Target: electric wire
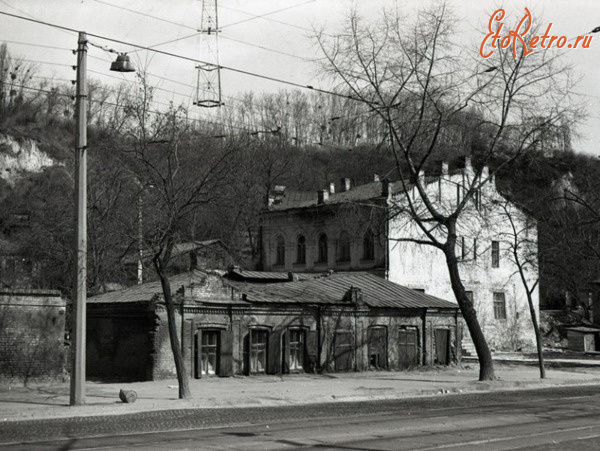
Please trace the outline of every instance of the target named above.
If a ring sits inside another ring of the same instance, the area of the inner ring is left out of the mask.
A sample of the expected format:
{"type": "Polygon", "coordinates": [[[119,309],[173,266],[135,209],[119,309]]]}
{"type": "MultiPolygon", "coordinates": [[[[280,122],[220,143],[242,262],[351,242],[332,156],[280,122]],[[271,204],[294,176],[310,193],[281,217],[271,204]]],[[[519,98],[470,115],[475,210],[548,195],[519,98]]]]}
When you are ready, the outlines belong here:
{"type": "MultiPolygon", "coordinates": [[[[219,64],[217,67],[225,70],[273,82],[310,90],[342,98],[345,98],[369,104],[378,105],[379,101],[371,100],[361,99],[352,95],[343,94],[316,87],[274,77],[245,70],[219,64]]],[[[93,33],[87,33],[88,36],[113,42],[128,46],[150,51],[155,53],[196,63],[211,66],[217,65],[199,59],[151,48],[121,40],[93,33]]],[[[2,11],[0,11],[0,15],[4,15],[68,31],[77,32],[71,28],[13,14],[2,11]]]]}

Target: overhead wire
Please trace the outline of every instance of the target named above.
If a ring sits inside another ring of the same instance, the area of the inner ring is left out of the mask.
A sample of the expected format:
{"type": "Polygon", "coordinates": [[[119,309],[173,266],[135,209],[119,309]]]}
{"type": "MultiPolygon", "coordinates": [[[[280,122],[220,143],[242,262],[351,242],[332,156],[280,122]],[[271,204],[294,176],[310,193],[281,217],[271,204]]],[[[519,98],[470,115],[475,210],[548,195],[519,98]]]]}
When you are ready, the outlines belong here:
{"type": "MultiPolygon", "coordinates": [[[[182,28],[195,30],[195,33],[160,43],[150,45],[149,47],[153,48],[197,36],[203,34],[197,28],[184,24],[162,18],[136,10],[109,3],[101,0],[91,0],[93,1],[108,6],[123,10],[159,21],[168,23],[182,28]]],[[[305,61],[311,62],[313,60],[282,51],[246,41],[240,40],[223,35],[220,35],[220,38],[256,48],[305,61]]],[[[285,8],[268,14],[272,14],[283,11],[291,8],[285,8]]],[[[126,53],[132,53],[140,51],[141,49],[133,50],[126,53]]],[[[317,0],[311,0],[308,4],[317,0]]]]}
{"type": "MultiPolygon", "coordinates": [[[[121,40],[93,33],[87,33],[88,36],[94,37],[100,39],[146,50],[159,54],[196,63],[215,67],[237,73],[299,88],[306,89],[342,98],[345,98],[369,104],[379,104],[379,101],[371,101],[359,98],[351,95],[343,94],[316,87],[274,77],[228,66],[221,65],[217,65],[199,59],[151,48],[121,40]]],[[[71,28],[9,13],[0,10],[0,15],[4,15],[56,28],[74,32],[78,31],[71,28]]]]}

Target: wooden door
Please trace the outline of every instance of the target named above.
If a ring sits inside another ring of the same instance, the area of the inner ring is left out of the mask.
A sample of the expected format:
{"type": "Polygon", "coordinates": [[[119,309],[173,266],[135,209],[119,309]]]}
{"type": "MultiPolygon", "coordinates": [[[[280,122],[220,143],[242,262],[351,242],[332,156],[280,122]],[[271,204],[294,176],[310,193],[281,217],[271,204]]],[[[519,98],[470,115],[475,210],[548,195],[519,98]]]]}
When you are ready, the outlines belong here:
{"type": "Polygon", "coordinates": [[[400,329],[398,342],[399,350],[399,367],[402,369],[413,367],[418,365],[417,340],[417,329],[400,329]]]}
{"type": "Polygon", "coordinates": [[[335,363],[335,371],[342,372],[347,371],[351,371],[352,369],[353,358],[352,333],[348,331],[336,331],[334,347],[335,351],[334,359],[335,363]]]}
{"type": "Polygon", "coordinates": [[[385,327],[369,327],[367,335],[368,349],[369,369],[382,369],[387,368],[387,331],[385,327]]]}
{"type": "Polygon", "coordinates": [[[450,331],[449,329],[435,329],[434,334],[435,332],[435,363],[443,365],[449,365],[449,353],[450,331]]]}

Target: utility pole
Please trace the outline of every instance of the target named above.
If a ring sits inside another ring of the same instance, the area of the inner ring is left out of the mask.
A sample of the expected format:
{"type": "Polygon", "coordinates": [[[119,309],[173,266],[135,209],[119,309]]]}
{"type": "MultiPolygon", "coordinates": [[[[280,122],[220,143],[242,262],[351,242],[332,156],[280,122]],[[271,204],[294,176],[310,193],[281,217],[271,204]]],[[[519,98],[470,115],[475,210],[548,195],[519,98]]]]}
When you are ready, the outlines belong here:
{"type": "Polygon", "coordinates": [[[72,304],[71,331],[72,329],[71,344],[70,405],[80,405],[85,404],[86,334],[86,303],[87,227],[87,89],[86,75],[87,43],[87,36],[85,32],[79,32],[77,55],[76,104],[76,138],[75,161],[75,197],[76,235],[75,252],[76,268],[72,304]]]}

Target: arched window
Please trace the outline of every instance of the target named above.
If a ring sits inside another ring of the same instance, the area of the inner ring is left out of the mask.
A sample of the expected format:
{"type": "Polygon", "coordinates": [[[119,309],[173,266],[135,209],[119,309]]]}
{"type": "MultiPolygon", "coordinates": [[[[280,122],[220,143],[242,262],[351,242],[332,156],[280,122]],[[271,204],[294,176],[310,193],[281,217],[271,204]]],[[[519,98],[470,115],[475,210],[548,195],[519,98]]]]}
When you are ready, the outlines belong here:
{"type": "Polygon", "coordinates": [[[373,234],[371,230],[367,230],[364,235],[363,240],[363,260],[374,260],[374,238],[373,234]]]}
{"type": "Polygon", "coordinates": [[[306,262],[306,240],[304,236],[300,235],[297,240],[296,261],[296,263],[301,264],[305,264],[306,262]]]}
{"type": "Polygon", "coordinates": [[[283,237],[282,236],[278,236],[276,242],[276,259],[275,264],[278,265],[285,265],[285,241],[283,237]]]}
{"type": "Polygon", "coordinates": [[[351,260],[350,251],[350,238],[348,232],[342,231],[340,234],[338,245],[338,261],[343,262],[348,262],[351,260]]]}
{"type": "Polygon", "coordinates": [[[324,233],[319,236],[318,241],[318,262],[321,263],[327,263],[328,261],[328,250],[327,235],[324,233]]]}

